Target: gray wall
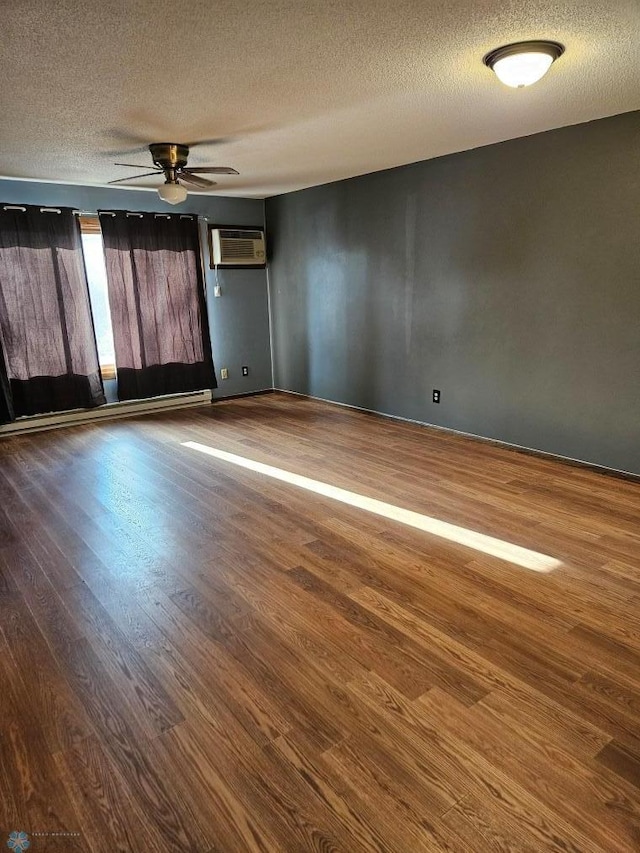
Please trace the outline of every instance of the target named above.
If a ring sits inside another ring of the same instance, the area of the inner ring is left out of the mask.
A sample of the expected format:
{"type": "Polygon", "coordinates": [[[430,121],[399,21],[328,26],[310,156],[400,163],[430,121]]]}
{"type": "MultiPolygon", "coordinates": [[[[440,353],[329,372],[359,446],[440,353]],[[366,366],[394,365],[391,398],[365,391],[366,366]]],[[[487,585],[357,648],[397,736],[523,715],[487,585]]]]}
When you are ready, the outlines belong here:
{"type": "MultiPolygon", "coordinates": [[[[272,380],[267,285],[265,270],[225,270],[218,273],[223,295],[217,299],[213,296],[214,272],[208,268],[208,255],[205,252],[208,308],[214,363],[219,387],[213,394],[218,397],[272,388],[272,380]],[[220,380],[221,367],[228,367],[230,379],[220,380]],[[250,366],[249,377],[241,377],[241,365],[250,366]]],[[[161,201],[155,192],[22,181],[0,180],[0,203],[27,203],[54,206],[68,206],[92,213],[99,209],[124,209],[134,211],[195,213],[217,224],[262,226],[264,222],[264,203],[260,200],[190,194],[184,204],[172,207],[161,201]]],[[[206,241],[206,223],[201,222],[202,236],[206,241]]]]}
{"type": "Polygon", "coordinates": [[[275,383],[277,387],[431,423],[640,474],[640,113],[634,112],[273,198],[267,201],[275,383]],[[443,392],[440,406],[430,402],[434,387],[443,392]]]}

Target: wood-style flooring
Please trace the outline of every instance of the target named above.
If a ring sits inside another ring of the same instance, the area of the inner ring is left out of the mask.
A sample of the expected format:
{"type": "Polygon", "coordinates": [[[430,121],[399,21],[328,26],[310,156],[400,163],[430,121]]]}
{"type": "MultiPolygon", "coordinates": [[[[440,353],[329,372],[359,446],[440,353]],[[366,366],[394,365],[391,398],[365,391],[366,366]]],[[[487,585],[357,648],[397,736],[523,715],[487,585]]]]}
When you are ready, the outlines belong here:
{"type": "Polygon", "coordinates": [[[248,851],[472,851],[640,851],[640,484],[424,428],[280,393],[177,412],[3,439],[0,449],[0,846],[13,830],[29,832],[32,851],[196,851],[200,853],[248,851]],[[394,521],[183,446],[188,440],[389,503],[505,542],[505,559],[394,521]],[[509,545],[518,545],[560,561],[549,573],[532,571],[508,560],[509,545]]]}

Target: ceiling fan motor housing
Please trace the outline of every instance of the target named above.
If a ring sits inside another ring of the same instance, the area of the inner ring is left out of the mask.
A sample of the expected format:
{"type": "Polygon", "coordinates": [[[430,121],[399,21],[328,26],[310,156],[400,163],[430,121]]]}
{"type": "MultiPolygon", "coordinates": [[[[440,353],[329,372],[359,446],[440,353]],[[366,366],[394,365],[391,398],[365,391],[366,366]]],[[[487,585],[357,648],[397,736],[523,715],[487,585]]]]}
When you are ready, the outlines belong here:
{"type": "Polygon", "coordinates": [[[186,145],[173,143],[151,143],[149,147],[154,164],[164,170],[170,169],[173,170],[185,167],[187,163],[190,148],[186,145]]]}

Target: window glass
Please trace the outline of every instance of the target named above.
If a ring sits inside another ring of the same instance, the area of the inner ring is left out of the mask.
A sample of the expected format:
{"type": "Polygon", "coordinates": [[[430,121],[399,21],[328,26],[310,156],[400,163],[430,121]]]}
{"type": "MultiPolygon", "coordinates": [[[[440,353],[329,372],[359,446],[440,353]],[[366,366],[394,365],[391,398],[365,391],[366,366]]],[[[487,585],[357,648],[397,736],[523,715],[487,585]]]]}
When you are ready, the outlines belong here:
{"type": "Polygon", "coordinates": [[[97,342],[97,346],[100,366],[104,379],[115,379],[115,354],[108,295],[106,271],[102,239],[99,229],[92,224],[88,225],[81,223],[83,250],[97,342]]]}

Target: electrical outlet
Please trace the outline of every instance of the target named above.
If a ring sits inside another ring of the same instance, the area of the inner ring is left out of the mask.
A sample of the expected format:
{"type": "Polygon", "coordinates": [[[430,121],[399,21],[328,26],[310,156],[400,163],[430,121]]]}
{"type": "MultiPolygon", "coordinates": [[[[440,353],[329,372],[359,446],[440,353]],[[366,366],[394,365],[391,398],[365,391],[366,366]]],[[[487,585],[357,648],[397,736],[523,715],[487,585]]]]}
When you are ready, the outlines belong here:
{"type": "Polygon", "coordinates": [[[433,389],[432,395],[432,399],[434,403],[440,403],[441,392],[437,389],[433,389]]]}
{"type": "Polygon", "coordinates": [[[245,377],[249,375],[249,370],[248,366],[242,366],[242,376],[246,376],[245,377]]]}
{"type": "Polygon", "coordinates": [[[220,375],[222,380],[226,380],[229,378],[228,373],[228,369],[226,368],[221,368],[220,373],[220,375]]]}

